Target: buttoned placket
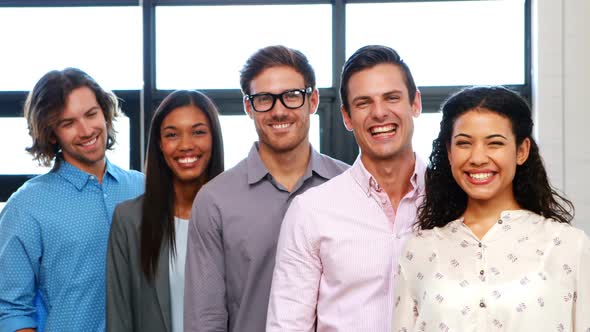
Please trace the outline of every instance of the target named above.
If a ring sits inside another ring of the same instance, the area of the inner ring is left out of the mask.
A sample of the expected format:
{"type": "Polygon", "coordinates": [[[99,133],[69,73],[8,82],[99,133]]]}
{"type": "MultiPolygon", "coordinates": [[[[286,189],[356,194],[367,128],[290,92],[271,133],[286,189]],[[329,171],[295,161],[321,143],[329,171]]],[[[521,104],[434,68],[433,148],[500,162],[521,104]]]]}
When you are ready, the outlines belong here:
{"type": "Polygon", "coordinates": [[[381,188],[375,179],[372,176],[369,181],[368,195],[371,196],[384,212],[387,218],[388,222],[388,227],[389,231],[395,235],[394,228],[394,223],[396,215],[390,200],[386,192],[383,190],[381,188]]]}
{"type": "MultiPolygon", "coordinates": [[[[477,275],[476,279],[478,279],[480,283],[480,298],[478,306],[477,322],[479,331],[487,331],[487,319],[489,315],[490,296],[494,296],[489,286],[489,278],[488,274],[491,272],[487,262],[488,252],[488,246],[483,241],[478,239],[477,246],[476,256],[479,260],[479,264],[476,264],[477,268],[477,275]]],[[[502,217],[497,222],[498,225],[502,225],[504,221],[502,217]]]]}

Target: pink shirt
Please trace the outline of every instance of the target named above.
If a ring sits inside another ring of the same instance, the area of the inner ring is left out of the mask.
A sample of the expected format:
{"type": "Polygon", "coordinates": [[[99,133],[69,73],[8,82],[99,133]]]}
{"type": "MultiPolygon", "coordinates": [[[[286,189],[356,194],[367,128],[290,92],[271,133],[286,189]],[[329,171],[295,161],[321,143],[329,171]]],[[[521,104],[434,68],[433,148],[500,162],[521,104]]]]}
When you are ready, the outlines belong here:
{"type": "Polygon", "coordinates": [[[340,331],[352,331],[390,332],[393,307],[393,272],[403,245],[416,219],[416,211],[423,195],[425,164],[417,158],[411,182],[413,188],[401,201],[395,212],[387,195],[363,166],[359,157],[353,166],[348,170],[324,184],[309,190],[294,199],[284,218],[279,238],[268,311],[266,331],[313,331],[317,320],[317,332],[340,331]]]}

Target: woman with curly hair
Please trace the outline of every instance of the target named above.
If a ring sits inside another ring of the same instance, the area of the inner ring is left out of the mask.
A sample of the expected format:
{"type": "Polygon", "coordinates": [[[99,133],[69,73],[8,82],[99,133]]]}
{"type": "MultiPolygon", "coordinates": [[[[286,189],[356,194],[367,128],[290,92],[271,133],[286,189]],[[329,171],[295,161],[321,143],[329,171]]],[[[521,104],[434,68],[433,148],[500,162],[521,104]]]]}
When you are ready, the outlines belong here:
{"type": "Polygon", "coordinates": [[[443,116],[438,137],[434,142],[426,177],[426,194],[418,215],[417,232],[407,243],[396,272],[396,291],[393,331],[590,331],[590,240],[584,232],[569,225],[573,217],[573,204],[551,187],[537,145],[532,136],[533,123],[531,110],[523,98],[505,87],[469,87],[450,97],[442,107],[443,116]]]}

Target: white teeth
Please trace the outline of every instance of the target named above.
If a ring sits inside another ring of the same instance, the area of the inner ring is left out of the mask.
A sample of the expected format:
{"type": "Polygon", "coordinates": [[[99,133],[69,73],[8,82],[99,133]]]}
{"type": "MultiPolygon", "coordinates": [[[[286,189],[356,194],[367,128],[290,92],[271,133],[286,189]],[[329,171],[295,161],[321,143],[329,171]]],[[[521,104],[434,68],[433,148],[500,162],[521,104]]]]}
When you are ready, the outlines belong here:
{"type": "Polygon", "coordinates": [[[470,173],[469,176],[477,180],[484,180],[492,176],[494,174],[490,173],[470,173]]]}
{"type": "Polygon", "coordinates": [[[276,129],[282,129],[287,128],[292,125],[290,124],[292,123],[282,123],[280,124],[273,124],[272,127],[276,129]]]}
{"type": "Polygon", "coordinates": [[[376,127],[371,128],[371,133],[373,134],[377,134],[386,132],[395,131],[397,127],[392,124],[384,126],[376,127]]]}
{"type": "Polygon", "coordinates": [[[95,138],[88,142],[81,144],[84,146],[89,146],[93,144],[97,141],[97,140],[96,136],[95,138]]]}
{"type": "Polygon", "coordinates": [[[179,163],[186,164],[195,162],[199,159],[196,157],[188,157],[184,158],[179,158],[178,161],[179,163]]]}

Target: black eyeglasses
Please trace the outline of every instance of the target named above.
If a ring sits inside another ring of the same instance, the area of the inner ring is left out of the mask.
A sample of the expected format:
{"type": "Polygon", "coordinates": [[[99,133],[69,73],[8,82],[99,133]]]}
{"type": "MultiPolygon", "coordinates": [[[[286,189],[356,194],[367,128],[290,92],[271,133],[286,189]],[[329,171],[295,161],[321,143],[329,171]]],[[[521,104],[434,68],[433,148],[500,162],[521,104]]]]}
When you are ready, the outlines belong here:
{"type": "Polygon", "coordinates": [[[256,112],[266,112],[271,110],[275,105],[277,99],[279,99],[284,106],[288,109],[297,109],[304,105],[305,101],[305,96],[313,91],[313,87],[308,87],[304,89],[294,89],[285,91],[279,94],[265,93],[246,95],[245,97],[250,103],[253,108],[256,112]]]}

